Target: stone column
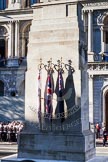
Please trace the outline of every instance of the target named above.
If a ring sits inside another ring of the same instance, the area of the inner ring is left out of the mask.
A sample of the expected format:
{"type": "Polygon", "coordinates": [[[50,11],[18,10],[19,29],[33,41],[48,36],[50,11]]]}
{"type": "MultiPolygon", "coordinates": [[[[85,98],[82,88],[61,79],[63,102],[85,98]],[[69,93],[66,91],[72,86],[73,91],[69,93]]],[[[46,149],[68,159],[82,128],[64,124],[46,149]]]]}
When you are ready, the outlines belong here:
{"type": "Polygon", "coordinates": [[[5,58],[8,58],[8,37],[6,37],[5,40],[5,58]]]}
{"type": "Polygon", "coordinates": [[[15,24],[15,57],[19,57],[19,21],[16,21],[15,24]]]}
{"type": "Polygon", "coordinates": [[[22,57],[26,56],[25,55],[25,40],[23,34],[22,36],[22,57]]]}
{"type": "Polygon", "coordinates": [[[13,56],[13,22],[10,22],[9,25],[10,29],[8,43],[8,58],[12,56],[13,56]]]}
{"type": "Polygon", "coordinates": [[[10,28],[8,40],[8,58],[11,57],[11,22],[9,25],[10,28]]]}
{"type": "Polygon", "coordinates": [[[16,0],[16,3],[20,3],[22,1],[20,0],[16,0]]]}
{"type": "Polygon", "coordinates": [[[89,10],[88,13],[88,53],[89,57],[88,55],[88,61],[92,62],[93,60],[93,22],[92,18],[93,20],[92,15],[93,11],[91,10],[89,10]]]}
{"type": "Polygon", "coordinates": [[[12,0],[8,0],[8,4],[9,6],[12,2],[12,0]]]}
{"type": "Polygon", "coordinates": [[[104,53],[104,35],[103,26],[101,26],[101,53],[104,53]]]}
{"type": "Polygon", "coordinates": [[[89,122],[92,123],[93,123],[93,75],[89,75],[89,122]]]}

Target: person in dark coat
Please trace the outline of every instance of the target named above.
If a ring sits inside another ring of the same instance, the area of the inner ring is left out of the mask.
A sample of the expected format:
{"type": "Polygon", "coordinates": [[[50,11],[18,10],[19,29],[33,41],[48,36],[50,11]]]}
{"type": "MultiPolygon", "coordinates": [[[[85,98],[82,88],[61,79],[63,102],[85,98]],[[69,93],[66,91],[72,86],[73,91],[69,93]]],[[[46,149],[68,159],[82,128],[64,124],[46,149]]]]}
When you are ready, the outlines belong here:
{"type": "Polygon", "coordinates": [[[100,130],[101,128],[99,124],[97,122],[96,127],[96,138],[100,138],[100,130]]]}
{"type": "Polygon", "coordinates": [[[106,129],[104,129],[103,134],[103,146],[106,146],[107,138],[107,133],[106,129]]]}

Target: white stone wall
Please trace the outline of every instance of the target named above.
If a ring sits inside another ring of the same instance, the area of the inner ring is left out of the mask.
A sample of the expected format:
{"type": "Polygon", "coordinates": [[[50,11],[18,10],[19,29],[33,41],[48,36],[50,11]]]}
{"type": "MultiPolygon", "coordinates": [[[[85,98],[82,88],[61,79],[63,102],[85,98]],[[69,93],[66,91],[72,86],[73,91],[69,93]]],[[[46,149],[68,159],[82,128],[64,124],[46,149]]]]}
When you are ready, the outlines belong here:
{"type": "MultiPolygon", "coordinates": [[[[54,4],[50,5],[41,6],[42,4],[35,9],[34,10],[33,19],[31,28],[30,33],[30,37],[28,47],[28,54],[27,58],[28,64],[28,69],[26,75],[26,85],[25,112],[26,120],[28,120],[32,122],[38,122],[37,110],[38,108],[37,102],[38,98],[37,90],[38,66],[40,62],[40,58],[42,58],[42,61],[45,65],[49,59],[52,58],[52,62],[56,64],[58,59],[63,58],[63,62],[67,64],[68,60],[72,60],[72,66],[74,67],[75,71],[73,75],[74,82],[75,84],[76,99],[76,104],[81,106],[81,114],[79,115],[81,118],[83,125],[82,129],[88,129],[88,125],[84,124],[87,119],[88,121],[88,95],[86,95],[88,90],[87,84],[88,84],[86,72],[86,67],[82,66],[80,68],[80,61],[81,57],[79,55],[79,42],[83,42],[84,37],[83,32],[81,17],[80,6],[78,6],[73,4],[69,4],[68,9],[68,15],[66,15],[66,4],[64,3],[62,4],[58,4],[61,2],[55,2],[54,4]],[[30,107],[34,107],[36,113],[33,113],[30,107]],[[79,20],[76,14],[78,12],[79,20]],[[79,24],[81,28],[79,29],[79,24]],[[30,97],[33,96],[32,98],[30,97]]],[[[43,68],[42,73],[42,98],[44,98],[44,91],[46,80],[47,74],[45,70],[43,68]]],[[[67,74],[66,70],[63,75],[64,79],[64,83],[65,83],[68,72],[67,74]]],[[[54,76],[54,81],[56,85],[57,73],[55,71],[54,76]]],[[[44,104],[42,99],[42,112],[44,112],[44,104]]],[[[54,100],[54,105],[56,104],[54,100]]]]}

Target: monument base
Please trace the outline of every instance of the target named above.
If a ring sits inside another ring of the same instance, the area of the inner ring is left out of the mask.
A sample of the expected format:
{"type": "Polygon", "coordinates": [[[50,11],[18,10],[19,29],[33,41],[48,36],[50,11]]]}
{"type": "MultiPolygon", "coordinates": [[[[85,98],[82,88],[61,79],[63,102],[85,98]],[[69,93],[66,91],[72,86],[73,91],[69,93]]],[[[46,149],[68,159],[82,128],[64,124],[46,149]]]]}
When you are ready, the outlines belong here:
{"type": "MultiPolygon", "coordinates": [[[[47,160],[33,159],[19,158],[17,158],[17,155],[14,155],[1,159],[1,162],[20,162],[18,161],[23,162],[58,162],[58,160],[47,160]]],[[[108,160],[108,156],[97,156],[93,158],[92,159],[87,161],[88,162],[107,162],[108,160]]],[[[60,160],[59,162],[69,162],[71,161],[65,161],[61,160],[63,161],[60,160]]],[[[75,162],[78,162],[76,160],[75,162]]],[[[73,161],[70,162],[74,162],[74,161],[73,161]]]]}
{"type": "Polygon", "coordinates": [[[64,132],[60,133],[48,132],[42,132],[35,134],[32,133],[28,134],[23,132],[20,136],[18,152],[18,158],[25,158],[40,159],[55,160],[60,161],[58,160],[77,161],[84,162],[94,157],[95,153],[95,149],[94,134],[93,134],[89,131],[87,131],[82,134],[80,133],[79,135],[78,133],[70,134],[64,132]]]}

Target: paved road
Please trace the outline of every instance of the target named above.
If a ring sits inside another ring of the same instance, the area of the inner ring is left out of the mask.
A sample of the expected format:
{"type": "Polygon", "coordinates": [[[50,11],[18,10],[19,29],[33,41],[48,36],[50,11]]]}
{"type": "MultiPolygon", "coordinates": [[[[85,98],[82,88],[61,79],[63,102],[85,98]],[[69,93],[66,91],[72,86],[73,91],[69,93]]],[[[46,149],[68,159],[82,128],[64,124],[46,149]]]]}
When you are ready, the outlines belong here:
{"type": "Polygon", "coordinates": [[[96,150],[96,155],[99,156],[108,156],[108,147],[97,147],[96,150]]]}
{"type": "Polygon", "coordinates": [[[11,155],[17,153],[17,144],[15,143],[1,142],[0,143],[0,158],[4,157],[5,156],[11,155]]]}
{"type": "Polygon", "coordinates": [[[103,142],[102,137],[101,139],[97,139],[96,142],[96,147],[97,145],[96,150],[96,155],[99,156],[108,156],[108,142],[107,140],[106,147],[103,147],[103,142]]]}

